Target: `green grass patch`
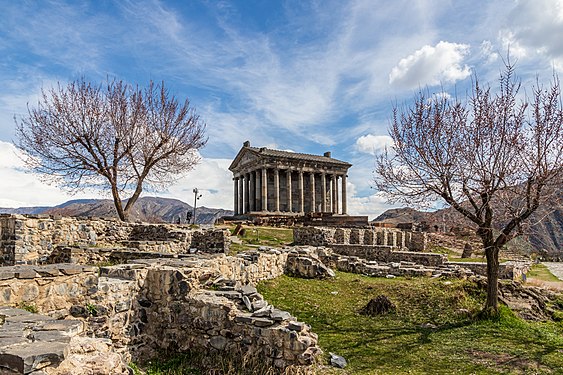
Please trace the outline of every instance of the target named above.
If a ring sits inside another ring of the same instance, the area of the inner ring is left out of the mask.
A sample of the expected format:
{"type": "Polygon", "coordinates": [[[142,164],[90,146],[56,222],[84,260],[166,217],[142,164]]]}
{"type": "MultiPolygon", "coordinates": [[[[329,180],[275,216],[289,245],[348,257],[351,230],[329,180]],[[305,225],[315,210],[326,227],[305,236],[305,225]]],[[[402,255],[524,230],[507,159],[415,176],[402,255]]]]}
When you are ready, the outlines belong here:
{"type": "Polygon", "coordinates": [[[430,252],[435,253],[445,254],[449,256],[455,256],[459,257],[460,253],[453,250],[449,248],[437,245],[432,244],[428,244],[427,247],[426,251],[430,252]]]}
{"type": "Polygon", "coordinates": [[[540,263],[541,264],[534,264],[528,273],[526,274],[527,278],[531,278],[543,281],[554,282],[558,282],[562,281],[560,280],[550,272],[550,271],[545,265],[540,263]]]}
{"type": "Polygon", "coordinates": [[[510,310],[502,307],[499,319],[483,321],[473,319],[484,304],[484,292],[468,281],[457,280],[445,281],[433,279],[391,279],[373,278],[339,272],[333,280],[306,280],[284,276],[259,284],[259,290],[270,303],[293,314],[300,320],[308,323],[319,336],[319,344],[325,353],[334,352],[346,358],[350,364],[343,373],[353,374],[462,374],[563,373],[563,325],[559,323],[528,323],[514,316],[510,310]],[[387,296],[397,306],[393,313],[375,317],[363,316],[357,312],[367,304],[369,300],[381,294],[387,296]]]}
{"type": "Polygon", "coordinates": [[[17,303],[17,308],[27,311],[31,313],[38,313],[38,309],[36,305],[35,304],[30,302],[30,303],[24,301],[17,303]]]}
{"type": "Polygon", "coordinates": [[[485,257],[469,258],[460,258],[458,253],[456,256],[448,256],[448,260],[452,262],[486,262],[486,258],[485,257]]]}
{"type": "MultiPolygon", "coordinates": [[[[293,243],[293,230],[289,228],[283,228],[259,226],[243,226],[244,231],[244,235],[238,235],[242,242],[241,244],[231,243],[231,253],[236,253],[261,246],[278,247],[282,247],[293,243]]],[[[234,232],[234,227],[230,227],[231,232],[234,232]]]]}

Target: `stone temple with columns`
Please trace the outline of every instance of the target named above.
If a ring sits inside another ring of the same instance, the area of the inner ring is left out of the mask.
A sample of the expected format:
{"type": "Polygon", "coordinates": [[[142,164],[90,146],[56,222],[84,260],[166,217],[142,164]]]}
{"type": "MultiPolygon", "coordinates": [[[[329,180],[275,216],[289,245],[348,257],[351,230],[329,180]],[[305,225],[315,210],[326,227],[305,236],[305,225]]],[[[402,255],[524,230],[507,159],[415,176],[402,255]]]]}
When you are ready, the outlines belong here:
{"type": "Polygon", "coordinates": [[[332,158],[331,153],[327,152],[322,156],[269,149],[264,147],[251,147],[250,142],[246,141],[228,169],[233,173],[234,189],[234,211],[236,216],[243,215],[276,215],[299,216],[311,213],[320,213],[330,215],[347,215],[346,179],[348,170],[352,165],[346,162],[332,158]]]}

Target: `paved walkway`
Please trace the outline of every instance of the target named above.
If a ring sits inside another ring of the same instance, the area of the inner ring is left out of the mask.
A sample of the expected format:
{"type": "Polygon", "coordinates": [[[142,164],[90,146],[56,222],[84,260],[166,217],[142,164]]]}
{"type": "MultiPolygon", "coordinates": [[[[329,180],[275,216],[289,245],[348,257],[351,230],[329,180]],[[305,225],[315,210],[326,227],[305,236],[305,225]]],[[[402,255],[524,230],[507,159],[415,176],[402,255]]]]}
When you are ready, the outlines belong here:
{"type": "Polygon", "coordinates": [[[542,262],[550,271],[550,272],[558,278],[563,281],[563,262],[542,262]]]}

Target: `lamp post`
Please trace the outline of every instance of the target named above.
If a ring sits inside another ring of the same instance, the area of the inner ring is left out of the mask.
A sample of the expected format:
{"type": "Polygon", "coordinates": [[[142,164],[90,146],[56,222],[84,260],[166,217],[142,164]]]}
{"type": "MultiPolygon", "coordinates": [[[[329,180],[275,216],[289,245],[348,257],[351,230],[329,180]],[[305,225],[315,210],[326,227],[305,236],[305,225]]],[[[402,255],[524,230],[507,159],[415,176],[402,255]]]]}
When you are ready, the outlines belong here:
{"type": "Polygon", "coordinates": [[[198,188],[194,188],[193,190],[194,196],[193,215],[193,224],[197,223],[196,222],[196,212],[197,200],[201,198],[202,196],[199,192],[198,188]]]}

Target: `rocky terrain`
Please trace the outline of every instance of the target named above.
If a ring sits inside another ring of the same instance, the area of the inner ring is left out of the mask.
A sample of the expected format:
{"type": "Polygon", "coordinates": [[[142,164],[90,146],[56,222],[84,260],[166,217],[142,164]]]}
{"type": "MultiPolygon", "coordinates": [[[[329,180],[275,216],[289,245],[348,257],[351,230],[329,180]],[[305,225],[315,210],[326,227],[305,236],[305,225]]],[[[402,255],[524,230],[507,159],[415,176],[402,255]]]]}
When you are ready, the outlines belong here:
{"type": "MultiPolygon", "coordinates": [[[[117,217],[112,200],[106,199],[83,199],[81,200],[72,200],[54,207],[33,207],[11,208],[0,208],[0,213],[19,214],[44,214],[85,217],[117,217]]],[[[187,212],[193,212],[193,207],[186,203],[176,199],[161,198],[155,197],[141,197],[132,208],[131,215],[131,220],[156,223],[161,222],[178,222],[185,223],[187,212]]],[[[233,215],[233,212],[229,210],[210,208],[202,206],[197,208],[196,224],[209,224],[214,223],[220,217],[233,215]]]]}

